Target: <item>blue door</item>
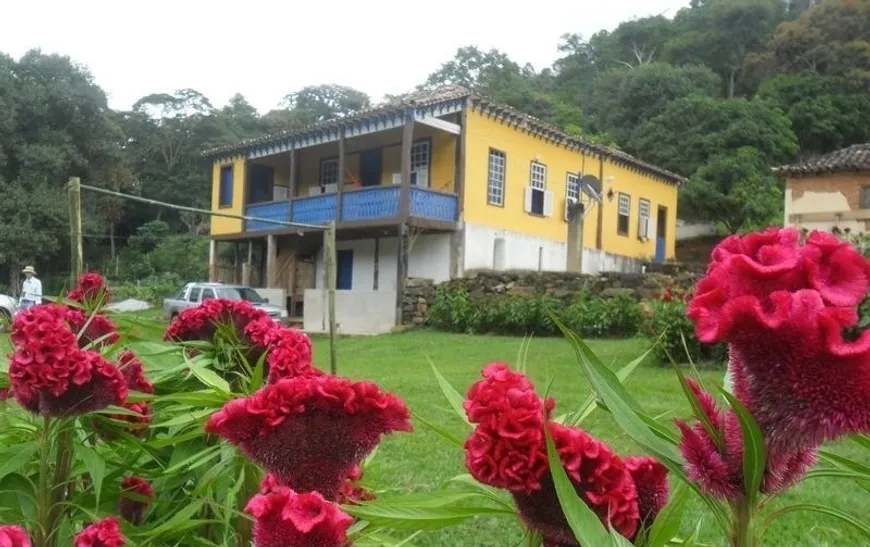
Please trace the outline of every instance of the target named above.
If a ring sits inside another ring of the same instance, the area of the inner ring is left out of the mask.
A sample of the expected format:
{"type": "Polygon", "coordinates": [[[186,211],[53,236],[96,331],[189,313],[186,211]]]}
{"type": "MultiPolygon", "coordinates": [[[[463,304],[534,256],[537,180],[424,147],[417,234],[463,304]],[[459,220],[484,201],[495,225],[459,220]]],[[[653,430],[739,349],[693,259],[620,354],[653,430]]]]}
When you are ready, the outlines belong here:
{"type": "Polygon", "coordinates": [[[660,206],[659,205],[656,226],[656,237],[655,260],[656,262],[661,263],[665,261],[666,251],[666,239],[667,217],[667,208],[660,206]]]}
{"type": "Polygon", "coordinates": [[[377,186],[381,184],[382,161],[382,149],[375,149],[362,152],[360,159],[360,182],[363,187],[377,186]]]}
{"type": "Polygon", "coordinates": [[[336,288],[339,290],[352,290],[353,264],[353,250],[337,250],[337,269],[336,274],[337,278],[336,283],[336,288]]]}

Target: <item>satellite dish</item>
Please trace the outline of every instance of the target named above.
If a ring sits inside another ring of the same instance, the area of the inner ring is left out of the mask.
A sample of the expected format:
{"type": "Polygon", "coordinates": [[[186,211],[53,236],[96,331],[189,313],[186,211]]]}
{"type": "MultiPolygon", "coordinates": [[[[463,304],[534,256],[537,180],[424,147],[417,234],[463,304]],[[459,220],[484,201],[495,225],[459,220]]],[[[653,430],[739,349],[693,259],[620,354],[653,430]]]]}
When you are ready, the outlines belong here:
{"type": "Polygon", "coordinates": [[[601,201],[602,183],[598,178],[592,175],[584,175],[579,182],[581,189],[590,199],[599,202],[601,201]]]}

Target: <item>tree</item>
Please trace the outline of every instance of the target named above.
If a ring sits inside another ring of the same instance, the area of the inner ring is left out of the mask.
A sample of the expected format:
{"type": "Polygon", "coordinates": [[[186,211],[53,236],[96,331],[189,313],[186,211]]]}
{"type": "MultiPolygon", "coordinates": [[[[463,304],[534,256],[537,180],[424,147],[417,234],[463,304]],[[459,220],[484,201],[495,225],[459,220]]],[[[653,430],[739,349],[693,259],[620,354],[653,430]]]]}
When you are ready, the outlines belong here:
{"type": "Polygon", "coordinates": [[[681,193],[681,216],[685,219],[720,222],[732,234],[744,229],[757,228],[780,222],[783,205],[783,191],[777,179],[773,176],[765,159],[754,147],[742,147],[734,151],[728,151],[712,158],[695,173],[681,193]]]}
{"type": "Polygon", "coordinates": [[[731,98],[737,94],[748,56],[763,50],[777,26],[785,17],[785,5],[779,0],[707,0],[695,8],[681,10],[674,21],[675,37],[665,45],[665,58],[674,64],[702,63],[721,75],[726,84],[726,97],[731,98]]]}
{"type": "Polygon", "coordinates": [[[801,14],[796,20],[784,23],[777,29],[769,51],[774,70],[781,72],[809,72],[843,78],[861,86],[866,86],[870,80],[870,3],[865,0],[823,0],[801,14]]]}
{"type": "Polygon", "coordinates": [[[594,121],[594,129],[613,134],[618,141],[630,149],[635,132],[644,123],[663,112],[672,101],[682,98],[697,95],[711,97],[718,96],[722,80],[708,68],[700,66],[677,67],[664,63],[651,63],[631,70],[623,69],[610,71],[602,79],[588,105],[590,116],[594,121]]]}
{"type": "Polygon", "coordinates": [[[654,62],[661,57],[665,45],[672,36],[672,22],[662,15],[650,17],[646,17],[624,22],[611,32],[601,31],[592,36],[589,42],[596,54],[596,65],[603,70],[619,67],[624,68],[634,68],[654,62]]]}
{"type": "Polygon", "coordinates": [[[336,118],[344,117],[371,107],[370,98],[364,93],[349,87],[332,84],[327,85],[309,86],[285,96],[282,102],[282,107],[288,110],[297,111],[308,119],[311,123],[315,123],[336,118]]]}
{"type": "Polygon", "coordinates": [[[794,159],[798,151],[797,141],[788,118],[780,111],[759,100],[735,99],[721,100],[707,97],[693,96],[671,102],[663,113],[644,124],[638,131],[632,142],[632,148],[643,158],[662,167],[690,176],[711,159],[728,150],[736,150],[742,147],[754,147],[768,166],[794,159]]]}
{"type": "Polygon", "coordinates": [[[790,120],[800,146],[801,157],[826,153],[853,144],[870,141],[870,93],[856,88],[840,78],[828,77],[813,73],[782,74],[765,82],[759,91],[758,98],[785,112],[790,120]]]}
{"type": "MultiPolygon", "coordinates": [[[[15,282],[23,261],[37,259],[44,264],[57,263],[68,250],[67,206],[63,187],[70,176],[77,176],[90,183],[105,186],[107,175],[124,162],[121,153],[122,133],[110,117],[105,94],[94,82],[87,70],[61,55],[48,55],[33,49],[16,61],[7,56],[0,56],[0,134],[0,207],[0,232],[4,246],[0,262],[10,273],[10,280],[15,282]]],[[[85,232],[106,227],[104,211],[99,208],[97,200],[83,200],[85,232]]]]}

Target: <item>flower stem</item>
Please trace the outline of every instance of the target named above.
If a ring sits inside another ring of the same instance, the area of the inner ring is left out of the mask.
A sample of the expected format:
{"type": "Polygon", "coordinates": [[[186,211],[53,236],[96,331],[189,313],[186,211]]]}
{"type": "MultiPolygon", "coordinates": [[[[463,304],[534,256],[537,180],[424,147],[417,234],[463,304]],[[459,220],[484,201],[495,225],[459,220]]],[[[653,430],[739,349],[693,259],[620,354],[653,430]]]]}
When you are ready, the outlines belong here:
{"type": "Polygon", "coordinates": [[[731,543],[732,547],[755,547],[756,545],[752,527],[752,508],[745,498],[739,500],[733,504],[733,525],[731,543]]]}
{"type": "Polygon", "coordinates": [[[56,547],[58,539],[57,531],[63,507],[69,493],[69,477],[73,461],[74,450],[72,443],[72,422],[63,420],[60,424],[57,440],[56,460],[53,479],[50,492],[50,505],[47,523],[47,541],[44,547],[56,547]]]}
{"type": "Polygon", "coordinates": [[[48,478],[50,471],[49,459],[52,450],[50,433],[51,419],[46,416],[43,420],[43,426],[40,434],[39,449],[39,467],[38,488],[37,492],[39,529],[35,532],[35,547],[46,547],[50,531],[48,527],[49,521],[49,515],[51,506],[48,482],[48,478]]]}

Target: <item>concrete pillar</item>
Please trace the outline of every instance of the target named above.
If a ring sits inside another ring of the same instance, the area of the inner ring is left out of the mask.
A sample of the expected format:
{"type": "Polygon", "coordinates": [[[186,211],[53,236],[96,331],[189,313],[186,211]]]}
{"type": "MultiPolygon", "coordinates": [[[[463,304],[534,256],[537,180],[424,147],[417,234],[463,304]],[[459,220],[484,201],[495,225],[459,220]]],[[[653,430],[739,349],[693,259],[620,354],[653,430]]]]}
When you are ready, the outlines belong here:
{"type": "Polygon", "coordinates": [[[242,284],[250,287],[251,281],[252,264],[253,250],[253,246],[251,241],[248,241],[248,248],[247,259],[242,265],[242,284]]]}
{"type": "Polygon", "coordinates": [[[583,211],[584,205],[581,203],[574,203],[569,206],[567,244],[567,260],[566,271],[576,273],[582,273],[582,254],[583,232],[583,222],[584,218],[583,211]]]}
{"type": "Polygon", "coordinates": [[[266,288],[277,288],[277,245],[276,236],[269,234],[267,238],[266,267],[266,288]]]}
{"type": "Polygon", "coordinates": [[[211,238],[209,249],[209,268],[208,277],[210,282],[216,282],[219,280],[217,259],[217,241],[211,238]]]}

